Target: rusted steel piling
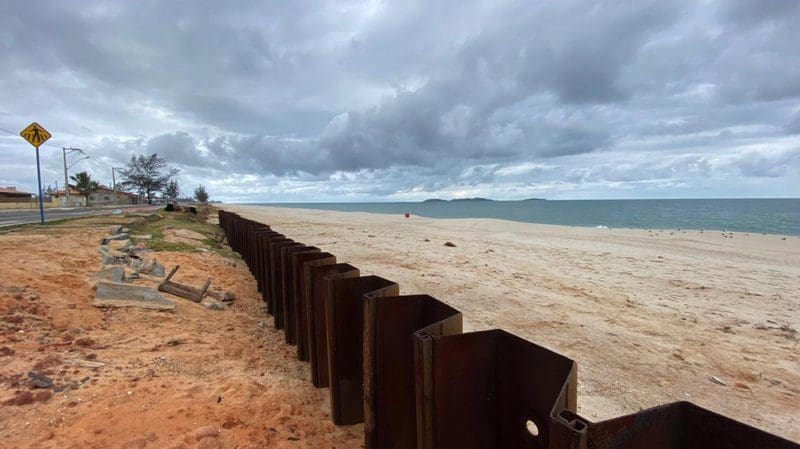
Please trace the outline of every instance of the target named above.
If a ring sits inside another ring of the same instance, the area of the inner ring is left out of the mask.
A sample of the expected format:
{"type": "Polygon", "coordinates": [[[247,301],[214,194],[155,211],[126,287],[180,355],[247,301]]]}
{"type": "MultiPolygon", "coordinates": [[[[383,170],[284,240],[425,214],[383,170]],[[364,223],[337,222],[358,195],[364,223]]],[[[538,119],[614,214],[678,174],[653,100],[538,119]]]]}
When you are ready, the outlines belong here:
{"type": "Polygon", "coordinates": [[[340,425],[365,422],[365,447],[369,449],[660,449],[751,448],[800,449],[800,445],[686,402],[677,402],[596,423],[577,415],[577,366],[573,360],[499,329],[462,334],[462,313],[429,295],[400,295],[400,285],[378,276],[362,276],[355,266],[338,262],[334,255],[292,240],[263,224],[220,209],[219,222],[232,249],[239,253],[253,274],[276,328],[284,330],[286,343],[297,345],[297,359],[310,361],[312,384],[331,389],[331,420],[340,425]]]}

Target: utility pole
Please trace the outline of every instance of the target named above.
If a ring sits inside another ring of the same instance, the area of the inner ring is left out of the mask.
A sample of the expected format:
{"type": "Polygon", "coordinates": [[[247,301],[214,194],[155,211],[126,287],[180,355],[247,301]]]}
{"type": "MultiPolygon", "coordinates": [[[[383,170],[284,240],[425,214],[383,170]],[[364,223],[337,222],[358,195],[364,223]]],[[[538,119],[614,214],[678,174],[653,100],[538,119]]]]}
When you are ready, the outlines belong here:
{"type": "Polygon", "coordinates": [[[121,170],[124,168],[120,167],[112,167],[112,180],[114,195],[114,203],[117,204],[118,202],[117,187],[115,179],[115,170],[121,170]]]}
{"type": "Polygon", "coordinates": [[[115,206],[118,203],[117,192],[115,177],[115,167],[112,167],[112,188],[114,192],[114,202],[115,206]]]}
{"type": "Polygon", "coordinates": [[[63,162],[64,168],[65,189],[66,197],[66,207],[69,207],[70,203],[70,191],[68,179],[68,170],[66,156],[67,152],[77,151],[81,154],[84,154],[83,150],[78,148],[70,148],[62,147],[63,162]]]}
{"type": "Polygon", "coordinates": [[[70,202],[69,199],[69,188],[68,177],[66,157],[66,148],[62,146],[62,150],[64,169],[64,176],[65,180],[64,187],[65,185],[66,203],[66,207],[69,207],[70,202]]]}

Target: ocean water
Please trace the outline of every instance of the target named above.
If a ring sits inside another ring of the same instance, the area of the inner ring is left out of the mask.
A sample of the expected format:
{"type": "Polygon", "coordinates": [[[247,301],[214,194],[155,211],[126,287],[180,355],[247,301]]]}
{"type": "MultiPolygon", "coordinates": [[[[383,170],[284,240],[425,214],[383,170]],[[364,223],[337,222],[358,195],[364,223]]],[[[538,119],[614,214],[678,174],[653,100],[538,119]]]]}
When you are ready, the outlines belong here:
{"type": "Polygon", "coordinates": [[[495,201],[473,200],[417,202],[312,203],[263,203],[268,206],[346,211],[357,211],[388,214],[410,214],[433,218],[493,218],[523,222],[590,227],[661,229],[726,230],[730,231],[790,235],[800,235],[800,199],[661,199],[657,200],[551,200],[495,201]]]}

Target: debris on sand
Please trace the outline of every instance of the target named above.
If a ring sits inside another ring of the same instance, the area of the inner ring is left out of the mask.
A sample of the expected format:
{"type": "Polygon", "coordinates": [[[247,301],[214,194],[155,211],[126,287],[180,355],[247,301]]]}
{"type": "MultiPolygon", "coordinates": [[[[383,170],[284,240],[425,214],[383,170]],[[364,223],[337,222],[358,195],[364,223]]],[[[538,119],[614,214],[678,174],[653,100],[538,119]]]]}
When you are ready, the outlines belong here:
{"type": "Polygon", "coordinates": [[[228,291],[220,291],[208,289],[207,295],[212,297],[218,300],[223,302],[227,302],[234,301],[236,297],[235,293],[228,291]]]}
{"type": "Polygon", "coordinates": [[[453,243],[449,241],[446,241],[444,244],[444,246],[449,247],[455,247],[457,246],[453,243]]]}
{"type": "Polygon", "coordinates": [[[86,368],[96,368],[105,367],[106,363],[98,361],[91,360],[77,359],[65,359],[64,362],[66,364],[86,368]]]}
{"type": "Polygon", "coordinates": [[[110,282],[119,283],[123,282],[124,278],[124,269],[120,266],[111,266],[104,269],[97,273],[97,279],[101,281],[106,281],[110,282]]]}
{"type": "Polygon", "coordinates": [[[176,265],[167,276],[163,282],[159,285],[158,290],[164,292],[165,292],[191,300],[200,304],[208,289],[211,282],[209,278],[200,289],[180,284],[171,280],[180,267],[180,265],[176,265]]]}
{"type": "Polygon", "coordinates": [[[719,378],[715,376],[712,376],[708,379],[711,381],[719,385],[725,386],[727,385],[726,382],[719,378]]]}
{"type": "Polygon", "coordinates": [[[160,310],[175,310],[177,304],[164,298],[159,292],[152,288],[143,286],[106,282],[100,282],[95,293],[95,298],[92,305],[100,308],[131,307],[160,310]]]}
{"type": "Polygon", "coordinates": [[[201,305],[207,309],[212,310],[224,310],[225,308],[225,304],[221,302],[212,299],[206,298],[201,303],[201,305]]]}
{"type": "Polygon", "coordinates": [[[128,265],[138,273],[143,274],[151,275],[159,277],[164,277],[166,268],[155,259],[143,258],[132,258],[128,265]]]}
{"type": "Polygon", "coordinates": [[[111,235],[102,239],[101,244],[105,245],[112,241],[127,240],[129,240],[129,234],[127,233],[123,233],[119,232],[121,233],[111,235]]]}
{"type": "Polygon", "coordinates": [[[31,384],[36,388],[51,388],[54,383],[52,379],[48,377],[38,373],[34,371],[29,371],[28,376],[31,380],[31,384]]]}

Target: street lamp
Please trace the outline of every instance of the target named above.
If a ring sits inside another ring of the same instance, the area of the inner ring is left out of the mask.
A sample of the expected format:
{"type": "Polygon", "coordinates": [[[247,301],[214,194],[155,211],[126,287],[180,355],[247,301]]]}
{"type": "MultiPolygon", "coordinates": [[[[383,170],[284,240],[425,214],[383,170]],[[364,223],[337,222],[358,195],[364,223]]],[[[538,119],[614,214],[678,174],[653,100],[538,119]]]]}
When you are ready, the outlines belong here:
{"type": "MultiPolygon", "coordinates": [[[[70,203],[70,191],[68,175],[68,169],[66,157],[67,152],[77,152],[83,155],[85,155],[84,151],[79,148],[70,148],[62,147],[63,162],[64,168],[65,189],[66,197],[66,206],[69,207],[70,203]]],[[[89,158],[86,156],[84,159],[89,158]]],[[[75,164],[73,163],[70,167],[75,164]]]]}

